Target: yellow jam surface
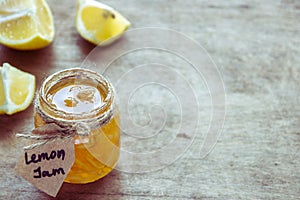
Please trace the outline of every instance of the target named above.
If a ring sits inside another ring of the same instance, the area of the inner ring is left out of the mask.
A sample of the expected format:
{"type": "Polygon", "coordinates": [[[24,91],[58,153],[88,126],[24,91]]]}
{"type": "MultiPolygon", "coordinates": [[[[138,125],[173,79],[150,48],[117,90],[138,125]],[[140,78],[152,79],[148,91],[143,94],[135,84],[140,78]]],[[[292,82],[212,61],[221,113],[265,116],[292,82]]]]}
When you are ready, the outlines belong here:
{"type": "Polygon", "coordinates": [[[46,99],[57,109],[69,113],[74,113],[78,114],[80,113],[92,111],[92,110],[101,106],[102,100],[101,92],[100,88],[96,84],[91,81],[86,80],[84,81],[77,80],[72,78],[65,80],[61,83],[56,84],[51,88],[47,94],[46,99]]]}
{"type": "MultiPolygon", "coordinates": [[[[119,151],[120,142],[119,113],[117,112],[109,123],[101,127],[90,132],[89,136],[75,136],[75,161],[68,175],[65,180],[65,182],[74,183],[86,183],[95,181],[107,175],[115,166],[119,158],[120,150],[119,151]]],[[[51,103],[58,109],[70,113],[78,113],[90,111],[101,105],[103,96],[103,91],[93,83],[88,81],[80,81],[72,79],[67,79],[55,85],[48,91],[46,98],[51,103]]],[[[45,123],[41,117],[36,112],[34,118],[36,127],[44,125],[45,123]]]]}

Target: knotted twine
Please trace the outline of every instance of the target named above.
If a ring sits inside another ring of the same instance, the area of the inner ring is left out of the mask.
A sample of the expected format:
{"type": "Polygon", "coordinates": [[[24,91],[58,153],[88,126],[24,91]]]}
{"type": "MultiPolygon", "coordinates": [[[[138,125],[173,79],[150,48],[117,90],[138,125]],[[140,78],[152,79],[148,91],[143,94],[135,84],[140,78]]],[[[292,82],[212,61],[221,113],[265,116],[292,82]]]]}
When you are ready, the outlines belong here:
{"type": "Polygon", "coordinates": [[[58,119],[51,116],[42,111],[37,101],[36,100],[35,105],[36,114],[41,116],[41,117],[46,124],[42,126],[36,128],[31,131],[31,133],[20,133],[16,134],[16,137],[21,137],[26,139],[39,140],[43,140],[43,141],[24,147],[25,150],[36,148],[49,142],[57,139],[61,139],[69,137],[74,137],[75,135],[84,136],[89,136],[92,130],[99,128],[103,126],[109,122],[113,117],[115,109],[114,108],[114,104],[112,104],[108,110],[102,114],[96,117],[82,120],[72,120],[58,119]]]}

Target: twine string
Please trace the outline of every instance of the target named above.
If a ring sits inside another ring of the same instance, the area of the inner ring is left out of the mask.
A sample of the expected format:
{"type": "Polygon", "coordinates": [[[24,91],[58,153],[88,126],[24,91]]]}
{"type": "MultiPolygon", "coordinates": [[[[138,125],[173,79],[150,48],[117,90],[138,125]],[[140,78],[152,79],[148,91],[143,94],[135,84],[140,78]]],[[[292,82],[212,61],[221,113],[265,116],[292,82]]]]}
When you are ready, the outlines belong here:
{"type": "Polygon", "coordinates": [[[51,141],[58,139],[62,139],[68,137],[72,137],[76,135],[86,136],[89,135],[90,129],[86,124],[82,123],[78,123],[74,125],[71,127],[62,127],[58,125],[55,123],[49,123],[34,129],[33,129],[31,133],[20,133],[16,134],[16,137],[35,140],[44,140],[44,141],[29,145],[24,147],[25,150],[33,149],[45,144],[51,141]]]}
{"type": "Polygon", "coordinates": [[[84,136],[89,136],[90,131],[101,127],[108,123],[114,116],[115,107],[113,103],[110,108],[104,113],[97,117],[82,121],[69,121],[62,119],[59,120],[48,115],[44,112],[42,110],[37,99],[36,98],[35,105],[35,110],[37,114],[41,117],[46,124],[42,126],[36,128],[31,131],[31,133],[20,133],[16,134],[16,137],[34,140],[42,140],[44,141],[33,144],[24,147],[26,150],[35,148],[57,139],[62,139],[68,137],[74,137],[75,135],[84,136]]]}

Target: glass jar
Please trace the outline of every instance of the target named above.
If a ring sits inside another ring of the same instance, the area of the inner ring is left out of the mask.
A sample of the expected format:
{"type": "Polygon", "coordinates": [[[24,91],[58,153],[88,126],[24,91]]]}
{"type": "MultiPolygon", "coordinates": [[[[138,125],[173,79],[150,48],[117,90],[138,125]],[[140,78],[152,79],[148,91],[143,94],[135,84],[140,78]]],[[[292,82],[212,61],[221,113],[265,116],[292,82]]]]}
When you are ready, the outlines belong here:
{"type": "Polygon", "coordinates": [[[78,68],[72,68],[55,73],[44,80],[37,96],[35,108],[34,119],[35,127],[39,127],[49,123],[54,123],[70,131],[75,130],[76,133],[82,132],[74,136],[75,154],[75,161],[64,182],[75,183],[86,183],[95,181],[107,175],[116,165],[120,154],[120,132],[119,121],[120,119],[119,112],[115,104],[115,97],[114,90],[110,82],[98,73],[86,69],[78,68]]]}

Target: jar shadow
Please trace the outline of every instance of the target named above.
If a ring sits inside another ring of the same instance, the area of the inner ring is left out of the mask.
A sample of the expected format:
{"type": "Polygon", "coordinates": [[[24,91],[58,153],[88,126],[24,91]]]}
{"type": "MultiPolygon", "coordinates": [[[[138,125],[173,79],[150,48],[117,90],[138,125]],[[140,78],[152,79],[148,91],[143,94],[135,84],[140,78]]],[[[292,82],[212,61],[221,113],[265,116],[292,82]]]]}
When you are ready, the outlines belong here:
{"type": "Polygon", "coordinates": [[[57,196],[57,198],[62,199],[87,199],[92,197],[92,195],[95,199],[97,197],[116,194],[120,194],[121,192],[121,183],[120,185],[121,172],[116,170],[114,170],[106,176],[94,182],[86,184],[76,184],[64,183],[59,192],[57,196]]]}

